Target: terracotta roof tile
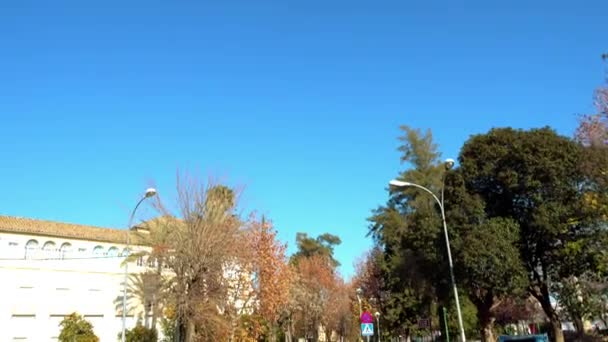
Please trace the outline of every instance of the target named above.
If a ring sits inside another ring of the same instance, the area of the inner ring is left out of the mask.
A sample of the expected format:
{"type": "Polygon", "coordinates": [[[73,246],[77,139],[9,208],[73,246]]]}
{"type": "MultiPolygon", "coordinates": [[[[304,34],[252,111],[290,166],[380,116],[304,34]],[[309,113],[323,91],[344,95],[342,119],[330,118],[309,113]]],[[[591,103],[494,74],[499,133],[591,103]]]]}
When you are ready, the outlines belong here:
{"type": "MultiPolygon", "coordinates": [[[[35,219],[9,216],[0,216],[0,232],[4,232],[28,234],[34,234],[47,236],[68,238],[106,242],[118,243],[125,244],[125,231],[112,228],[105,228],[85,225],[66,223],[35,219]]],[[[135,234],[131,234],[131,242],[135,243],[137,238],[135,234]]]]}

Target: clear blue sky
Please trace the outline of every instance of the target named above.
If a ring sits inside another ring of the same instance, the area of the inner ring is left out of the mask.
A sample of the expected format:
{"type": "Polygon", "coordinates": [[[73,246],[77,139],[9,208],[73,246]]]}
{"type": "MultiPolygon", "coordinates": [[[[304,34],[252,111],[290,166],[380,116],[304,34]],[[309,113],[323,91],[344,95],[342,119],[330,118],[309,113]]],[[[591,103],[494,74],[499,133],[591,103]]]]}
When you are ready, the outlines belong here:
{"type": "Polygon", "coordinates": [[[472,134],[484,132],[495,126],[533,127],[549,125],[570,136],[576,125],[576,114],[592,110],[591,91],[604,80],[600,54],[608,51],[606,36],[607,1],[562,2],[558,1],[467,1],[465,8],[451,2],[415,1],[191,1],[20,1],[0,2],[0,214],[31,217],[112,227],[125,227],[129,211],[149,182],[154,180],[164,198],[173,197],[176,168],[206,175],[216,175],[234,185],[245,186],[242,205],[268,215],[275,223],[281,238],[293,247],[296,232],[304,231],[314,235],[330,231],[344,240],[336,252],[346,275],[352,274],[352,262],[371,245],[365,237],[370,210],[386,200],[385,184],[402,169],[396,149],[399,124],[432,129],[445,157],[456,156],[462,143],[472,134]]]}

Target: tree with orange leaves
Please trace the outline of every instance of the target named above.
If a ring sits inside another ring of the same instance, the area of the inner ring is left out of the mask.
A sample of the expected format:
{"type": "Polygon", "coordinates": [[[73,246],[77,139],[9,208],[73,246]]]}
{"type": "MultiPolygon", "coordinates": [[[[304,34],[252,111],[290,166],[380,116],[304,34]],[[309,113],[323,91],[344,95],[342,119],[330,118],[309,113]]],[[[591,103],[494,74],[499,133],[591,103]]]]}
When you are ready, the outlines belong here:
{"type": "Polygon", "coordinates": [[[307,338],[311,338],[317,342],[319,335],[319,328],[323,323],[324,314],[326,310],[335,286],[335,277],[333,265],[330,259],[321,255],[312,255],[314,256],[300,258],[297,263],[296,268],[298,277],[296,286],[297,290],[296,301],[298,305],[296,316],[298,324],[297,330],[307,338]]]}
{"type": "Polygon", "coordinates": [[[381,264],[383,256],[382,249],[375,247],[365,254],[355,265],[355,274],[353,280],[354,288],[360,288],[367,297],[374,298],[379,301],[383,301],[384,297],[382,292],[385,287],[384,280],[382,273],[381,264]]]}
{"type": "Polygon", "coordinates": [[[275,330],[281,313],[289,299],[289,293],[292,276],[285,255],[286,249],[286,245],[277,240],[277,232],[273,229],[272,223],[262,218],[262,221],[252,220],[251,228],[249,236],[249,241],[253,254],[253,259],[254,289],[258,303],[257,308],[257,313],[269,323],[269,336],[273,342],[276,338],[275,330]]]}
{"type": "Polygon", "coordinates": [[[293,278],[288,305],[285,308],[283,318],[286,329],[286,341],[292,341],[292,334],[309,340],[318,341],[321,333],[325,334],[325,340],[331,339],[332,335],[348,336],[347,332],[352,331],[350,309],[352,300],[348,297],[351,292],[335,270],[339,263],[333,258],[333,248],[340,243],[339,237],[327,233],[314,238],[299,232],[296,239],[298,251],[292,255],[290,262],[293,278]]]}
{"type": "Polygon", "coordinates": [[[356,339],[359,334],[358,325],[358,314],[354,314],[353,305],[356,301],[351,294],[355,293],[353,283],[345,283],[342,278],[336,277],[334,286],[332,286],[330,296],[323,317],[323,325],[327,341],[334,333],[338,338],[338,342],[344,338],[348,340],[356,339]]]}

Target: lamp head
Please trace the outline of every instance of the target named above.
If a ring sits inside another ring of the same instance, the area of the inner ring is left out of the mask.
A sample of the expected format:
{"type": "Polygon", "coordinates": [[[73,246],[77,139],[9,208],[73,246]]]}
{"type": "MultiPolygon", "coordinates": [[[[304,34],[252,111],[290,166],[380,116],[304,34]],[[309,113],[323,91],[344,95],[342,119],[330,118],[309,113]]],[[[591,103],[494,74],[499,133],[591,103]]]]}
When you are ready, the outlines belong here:
{"type": "Polygon", "coordinates": [[[401,188],[406,187],[411,185],[411,183],[409,182],[402,181],[395,179],[394,179],[389,182],[390,187],[391,186],[397,188],[401,188]]]}
{"type": "Polygon", "coordinates": [[[448,170],[452,169],[455,163],[454,159],[449,158],[445,160],[444,165],[446,170],[448,170]]]}
{"type": "Polygon", "coordinates": [[[380,317],[380,314],[377,310],[374,314],[375,317],[378,318],[380,317]]]}
{"type": "Polygon", "coordinates": [[[156,189],[152,188],[148,188],[145,193],[145,198],[149,198],[155,196],[157,193],[156,189]]]}
{"type": "Polygon", "coordinates": [[[356,289],[356,293],[359,297],[363,292],[363,290],[361,288],[358,288],[356,289]]]}

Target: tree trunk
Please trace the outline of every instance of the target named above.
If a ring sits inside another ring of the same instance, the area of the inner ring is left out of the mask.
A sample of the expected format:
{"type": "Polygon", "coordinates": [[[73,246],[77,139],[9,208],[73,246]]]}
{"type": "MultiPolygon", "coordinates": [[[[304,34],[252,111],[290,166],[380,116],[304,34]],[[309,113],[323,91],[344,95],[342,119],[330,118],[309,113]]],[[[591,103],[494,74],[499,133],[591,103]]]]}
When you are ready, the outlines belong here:
{"type": "Polygon", "coordinates": [[[324,329],[325,337],[325,341],[331,341],[331,339],[332,329],[326,328],[328,329],[324,329]]]}
{"type": "Polygon", "coordinates": [[[277,332],[277,324],[274,322],[270,322],[269,327],[269,335],[268,340],[271,342],[276,342],[277,340],[276,334],[277,332]]]}
{"type": "Polygon", "coordinates": [[[144,319],[144,327],[149,328],[149,309],[148,311],[149,304],[147,300],[143,300],[143,304],[144,310],[143,309],[144,319]]]}
{"type": "Polygon", "coordinates": [[[151,322],[151,328],[155,330],[157,329],[156,324],[157,326],[157,310],[158,310],[157,306],[156,295],[153,295],[151,309],[151,315],[152,313],[151,322]]]}
{"type": "Polygon", "coordinates": [[[481,330],[482,342],[494,342],[496,341],[496,337],[494,333],[494,320],[496,320],[492,317],[489,319],[482,323],[480,322],[481,326],[481,330]]]}
{"type": "Polygon", "coordinates": [[[291,335],[291,333],[289,328],[289,326],[285,332],[285,342],[292,342],[291,335]]]}
{"type": "Polygon", "coordinates": [[[285,336],[285,342],[292,342],[292,331],[291,324],[292,326],[291,318],[289,318],[286,325],[285,336]]]}
{"type": "Polygon", "coordinates": [[[188,319],[186,327],[185,339],[183,340],[186,342],[194,342],[195,332],[195,326],[194,322],[190,319],[188,319]]]}
{"type": "Polygon", "coordinates": [[[554,342],[564,342],[564,336],[561,324],[561,320],[558,314],[551,304],[548,288],[546,283],[541,283],[541,284],[531,289],[530,293],[537,299],[541,306],[544,312],[549,319],[551,328],[551,340],[554,342]]]}
{"type": "MultiPolygon", "coordinates": [[[[403,332],[404,341],[406,342],[410,342],[411,341],[410,336],[410,329],[405,329],[403,332]]],[[[401,342],[401,338],[399,338],[399,341],[401,342]]]]}
{"type": "Polygon", "coordinates": [[[471,298],[477,309],[477,315],[480,326],[480,334],[483,342],[495,342],[496,338],[494,332],[494,326],[495,318],[492,312],[493,308],[497,302],[494,296],[492,291],[487,291],[483,296],[471,298]]]}
{"type": "Polygon", "coordinates": [[[237,324],[235,320],[233,319],[231,319],[230,326],[230,330],[229,341],[235,341],[235,337],[237,326],[237,324]]]}
{"type": "Polygon", "coordinates": [[[577,332],[577,336],[581,339],[584,335],[584,324],[582,318],[578,317],[574,317],[573,322],[575,326],[577,332]]]}
{"type": "Polygon", "coordinates": [[[563,331],[561,325],[561,321],[556,313],[554,313],[550,318],[550,323],[552,331],[552,337],[554,342],[564,342],[564,336],[563,331]]]}
{"type": "Polygon", "coordinates": [[[159,311],[158,303],[159,299],[158,300],[157,295],[160,290],[160,283],[162,275],[162,260],[157,260],[157,264],[156,273],[157,277],[156,279],[157,283],[155,283],[155,290],[152,297],[152,318],[151,325],[152,329],[157,330],[157,319],[159,311]]]}
{"type": "Polygon", "coordinates": [[[186,334],[186,325],[184,322],[184,320],[177,317],[176,320],[175,341],[178,342],[185,342],[186,334]]]}
{"type": "Polygon", "coordinates": [[[318,342],[319,340],[319,324],[315,321],[317,320],[313,320],[312,329],[312,339],[314,342],[318,342]]]}

